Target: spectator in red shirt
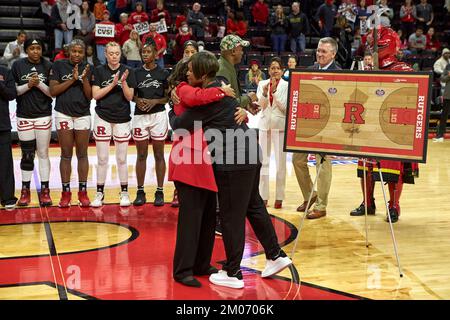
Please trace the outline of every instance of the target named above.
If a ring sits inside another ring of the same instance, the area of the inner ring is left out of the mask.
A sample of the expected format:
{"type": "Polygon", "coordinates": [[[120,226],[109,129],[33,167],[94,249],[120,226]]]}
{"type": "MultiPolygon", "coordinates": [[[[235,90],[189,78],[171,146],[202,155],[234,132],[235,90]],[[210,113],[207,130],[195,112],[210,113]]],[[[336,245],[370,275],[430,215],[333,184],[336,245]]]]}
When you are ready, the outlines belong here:
{"type": "Polygon", "coordinates": [[[430,27],[426,35],[426,51],[435,54],[441,49],[441,44],[437,37],[435,33],[434,27],[430,27]]]}
{"type": "Polygon", "coordinates": [[[228,15],[227,23],[227,34],[232,34],[240,36],[241,38],[245,37],[245,35],[247,31],[247,25],[244,20],[244,17],[242,12],[237,12],[236,14],[232,11],[230,11],[228,15]]]}
{"type": "Polygon", "coordinates": [[[187,17],[189,9],[188,7],[184,7],[183,12],[183,13],[177,16],[175,23],[175,31],[178,31],[183,21],[187,21],[187,17]]]}
{"type": "Polygon", "coordinates": [[[68,59],[69,57],[69,44],[64,44],[63,46],[63,50],[62,48],[59,53],[55,56],[54,61],[60,60],[63,59],[68,59]]]}
{"type": "Polygon", "coordinates": [[[114,21],[120,21],[120,17],[122,13],[126,13],[127,12],[128,2],[127,0],[116,0],[115,7],[114,17],[114,21]]]}
{"type": "Polygon", "coordinates": [[[269,15],[269,9],[268,5],[263,1],[265,0],[258,0],[253,6],[252,8],[252,12],[253,20],[256,26],[259,27],[263,27],[267,26],[268,19],[269,15]]]}
{"type": "MultiPolygon", "coordinates": [[[[151,11],[151,14],[150,21],[154,23],[159,22],[163,20],[164,20],[168,28],[171,24],[171,17],[168,11],[164,9],[164,1],[162,0],[158,0],[157,4],[157,8],[151,11]]],[[[165,32],[160,34],[165,37],[166,43],[167,41],[167,32],[165,32]]]]}
{"type": "Polygon", "coordinates": [[[142,38],[142,44],[144,45],[146,42],[147,38],[153,38],[154,41],[156,45],[157,52],[156,54],[157,58],[155,61],[157,65],[164,69],[164,61],[163,57],[167,48],[167,43],[164,37],[156,32],[156,25],[154,24],[150,24],[150,32],[145,34],[142,38]]]}
{"type": "Polygon", "coordinates": [[[137,2],[136,5],[136,11],[132,12],[128,20],[128,23],[133,25],[134,24],[144,22],[148,22],[149,20],[149,18],[147,14],[144,10],[144,8],[142,2],[137,2]]]}
{"type": "MultiPolygon", "coordinates": [[[[106,64],[105,52],[105,48],[106,44],[112,41],[114,41],[114,38],[108,37],[100,37],[96,36],[95,39],[96,46],[97,52],[97,57],[102,64],[106,64]]],[[[109,20],[110,18],[110,14],[108,10],[104,10],[103,16],[103,20],[98,24],[109,24],[114,25],[114,23],[109,20]]],[[[97,25],[96,23],[96,29],[97,27],[98,23],[97,25]]]]}
{"type": "Polygon", "coordinates": [[[120,22],[116,24],[115,29],[115,36],[116,40],[120,45],[121,47],[130,37],[130,33],[132,29],[133,31],[133,27],[132,25],[128,23],[128,14],[123,12],[120,16],[120,22]]]}
{"type": "Polygon", "coordinates": [[[192,31],[189,27],[187,21],[183,21],[185,22],[182,22],[178,33],[175,38],[175,58],[177,62],[183,58],[184,44],[189,40],[193,39],[192,31]]]}

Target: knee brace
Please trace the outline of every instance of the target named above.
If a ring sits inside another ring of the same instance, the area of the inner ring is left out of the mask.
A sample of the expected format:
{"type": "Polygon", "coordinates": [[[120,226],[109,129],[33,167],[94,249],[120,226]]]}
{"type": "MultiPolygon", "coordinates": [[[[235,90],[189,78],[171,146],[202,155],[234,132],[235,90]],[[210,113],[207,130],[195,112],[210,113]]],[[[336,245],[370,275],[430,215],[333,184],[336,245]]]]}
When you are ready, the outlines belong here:
{"type": "Polygon", "coordinates": [[[32,140],[30,141],[22,141],[20,142],[22,153],[22,157],[20,166],[22,170],[27,171],[33,171],[34,167],[34,161],[36,149],[36,140],[32,140]]]}

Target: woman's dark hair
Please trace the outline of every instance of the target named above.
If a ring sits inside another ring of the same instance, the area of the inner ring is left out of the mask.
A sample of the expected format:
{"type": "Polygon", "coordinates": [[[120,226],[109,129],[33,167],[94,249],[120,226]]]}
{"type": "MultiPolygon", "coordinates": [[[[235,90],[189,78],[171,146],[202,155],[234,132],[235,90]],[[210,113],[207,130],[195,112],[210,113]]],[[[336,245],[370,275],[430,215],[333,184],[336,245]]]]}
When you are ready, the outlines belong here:
{"type": "Polygon", "coordinates": [[[270,61],[269,67],[273,62],[277,62],[279,64],[280,68],[283,68],[283,64],[281,58],[277,57],[273,57],[270,61]]]}
{"type": "Polygon", "coordinates": [[[88,8],[86,12],[88,18],[89,16],[89,19],[92,13],[89,6],[90,4],[88,0],[83,0],[81,4],[79,6],[80,10],[80,14],[81,14],[85,13],[83,11],[82,4],[83,2],[87,2],[88,4],[88,8]]]}
{"type": "Polygon", "coordinates": [[[219,64],[217,59],[214,54],[208,51],[203,51],[195,54],[191,57],[190,61],[192,64],[192,71],[194,75],[199,80],[201,77],[206,75],[207,78],[214,78],[219,69],[219,64]]]}
{"type": "Polygon", "coordinates": [[[199,51],[198,44],[196,41],[192,40],[188,40],[184,43],[183,48],[184,49],[186,49],[187,46],[192,46],[196,49],[197,53],[199,51]]]}
{"type": "Polygon", "coordinates": [[[188,61],[184,61],[180,60],[176,65],[174,69],[168,78],[168,85],[170,89],[172,89],[176,87],[180,83],[184,81],[187,81],[187,77],[188,65],[189,59],[188,61]]]}

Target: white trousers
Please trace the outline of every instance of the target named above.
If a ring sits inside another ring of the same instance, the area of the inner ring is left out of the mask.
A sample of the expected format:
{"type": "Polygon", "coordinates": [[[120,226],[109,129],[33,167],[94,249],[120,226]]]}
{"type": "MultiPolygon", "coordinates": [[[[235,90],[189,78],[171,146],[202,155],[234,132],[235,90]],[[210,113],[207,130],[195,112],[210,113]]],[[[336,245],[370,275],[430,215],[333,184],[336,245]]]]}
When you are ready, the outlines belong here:
{"type": "Polygon", "coordinates": [[[273,143],[274,148],[276,167],[276,183],[275,200],[284,200],[285,196],[286,174],[286,154],[283,150],[284,136],[284,130],[273,129],[269,130],[263,130],[259,129],[259,141],[262,151],[262,163],[260,183],[259,188],[261,196],[263,200],[269,200],[269,183],[270,169],[271,147],[273,143]]]}

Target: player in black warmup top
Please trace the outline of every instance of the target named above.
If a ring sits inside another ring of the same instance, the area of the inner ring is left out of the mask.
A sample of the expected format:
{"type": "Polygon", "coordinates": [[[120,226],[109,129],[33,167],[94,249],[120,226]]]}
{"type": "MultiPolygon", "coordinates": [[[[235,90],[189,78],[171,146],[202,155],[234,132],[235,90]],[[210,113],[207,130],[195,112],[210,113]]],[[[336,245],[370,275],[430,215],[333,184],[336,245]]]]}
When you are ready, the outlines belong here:
{"type": "Polygon", "coordinates": [[[128,192],[128,179],[127,156],[128,143],[131,136],[131,117],[130,102],[133,98],[134,94],[135,83],[134,72],[126,66],[120,63],[121,51],[119,44],[111,42],[106,45],[105,52],[107,63],[96,68],[93,73],[92,97],[97,101],[97,105],[95,109],[94,123],[93,127],[98,160],[97,173],[97,191],[95,199],[91,203],[91,207],[98,207],[102,206],[104,197],[104,186],[107,173],[109,154],[109,145],[112,136],[115,144],[117,167],[121,186],[120,199],[120,206],[128,206],[131,204],[128,192]]]}
{"type": "Polygon", "coordinates": [[[143,205],[146,201],[144,186],[149,139],[152,138],[152,143],[155,161],[155,167],[157,182],[157,189],[155,193],[154,206],[164,206],[164,201],[163,186],[166,167],[164,156],[164,142],[167,136],[168,130],[168,119],[164,104],[168,101],[167,95],[168,83],[167,85],[168,72],[155,64],[156,51],[156,44],[150,37],[143,46],[142,55],[144,64],[145,65],[135,70],[136,86],[134,99],[136,103],[135,114],[132,121],[133,133],[133,138],[136,144],[137,150],[136,171],[138,186],[137,195],[133,205],[143,205]]]}
{"type": "Polygon", "coordinates": [[[39,160],[39,171],[41,182],[41,188],[39,199],[41,206],[48,206],[52,204],[49,187],[50,162],[48,154],[49,144],[51,136],[52,116],[52,101],[48,85],[51,63],[42,58],[42,49],[44,46],[40,39],[27,39],[24,44],[24,48],[29,57],[20,59],[13,64],[12,69],[14,80],[16,84],[17,98],[17,127],[22,153],[21,165],[22,175],[22,187],[21,196],[17,204],[20,206],[26,206],[31,202],[30,185],[31,178],[34,168],[34,159],[36,152],[39,160]]]}
{"type": "Polygon", "coordinates": [[[91,124],[90,108],[90,104],[92,97],[92,91],[90,82],[91,78],[91,70],[89,64],[83,61],[85,54],[85,45],[82,40],[76,39],[71,42],[69,46],[69,59],[58,60],[53,65],[50,75],[50,93],[56,98],[55,109],[56,113],[55,118],[59,143],[61,148],[60,171],[62,183],[62,192],[59,207],[65,208],[70,206],[71,202],[70,175],[71,177],[71,163],[74,144],[78,161],[78,168],[79,190],[78,195],[79,205],[83,207],[87,207],[91,204],[87,194],[87,179],[89,166],[87,154],[91,124]]]}

